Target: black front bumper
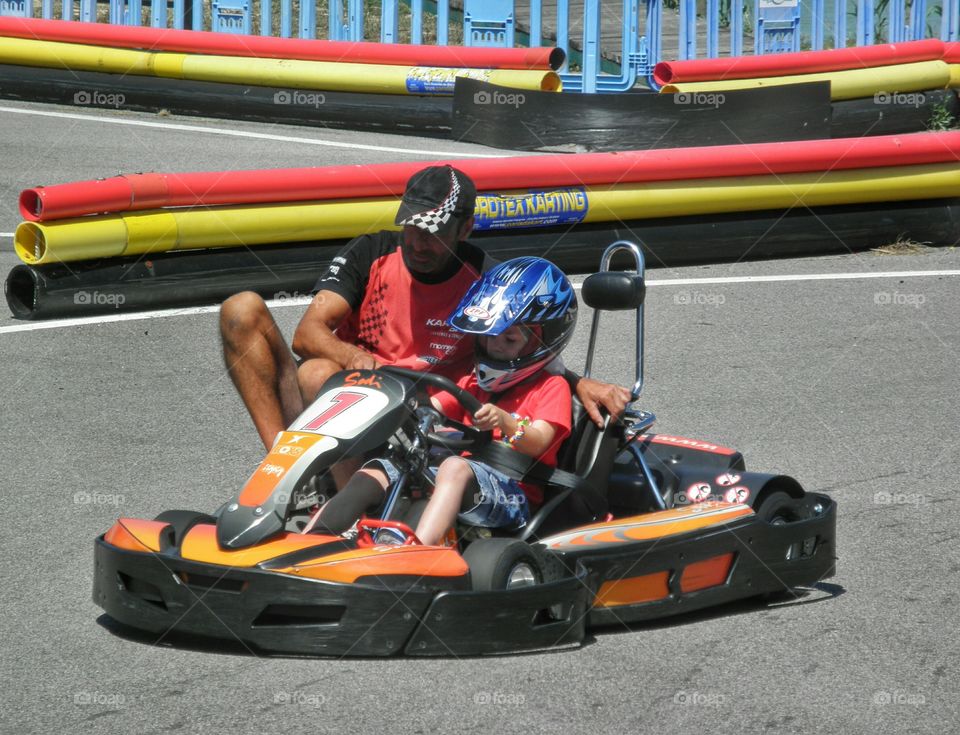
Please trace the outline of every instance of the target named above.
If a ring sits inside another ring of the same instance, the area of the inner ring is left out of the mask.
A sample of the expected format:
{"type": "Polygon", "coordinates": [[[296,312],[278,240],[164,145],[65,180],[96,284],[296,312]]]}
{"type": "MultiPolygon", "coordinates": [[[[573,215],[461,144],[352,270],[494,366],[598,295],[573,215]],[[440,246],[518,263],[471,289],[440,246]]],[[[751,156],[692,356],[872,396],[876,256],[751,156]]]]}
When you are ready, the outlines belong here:
{"type": "Polygon", "coordinates": [[[187,561],[173,554],[132,552],[116,548],[100,537],[96,540],[93,601],[118,623],[165,638],[187,636],[242,643],[257,653],[342,656],[431,655],[475,655],[545,649],[579,643],[584,637],[586,614],[592,595],[583,575],[544,585],[501,592],[470,592],[415,589],[395,590],[363,584],[342,584],[247,568],[239,569],[187,561]]]}

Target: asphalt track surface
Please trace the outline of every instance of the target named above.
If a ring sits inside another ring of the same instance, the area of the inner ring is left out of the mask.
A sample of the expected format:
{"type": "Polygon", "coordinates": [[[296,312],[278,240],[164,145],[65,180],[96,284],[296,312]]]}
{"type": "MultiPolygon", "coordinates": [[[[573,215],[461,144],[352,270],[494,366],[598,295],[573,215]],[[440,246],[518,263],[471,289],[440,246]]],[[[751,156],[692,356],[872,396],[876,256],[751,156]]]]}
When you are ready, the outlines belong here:
{"type": "MultiPolygon", "coordinates": [[[[150,517],[167,508],[213,509],[242,483],[262,456],[257,437],[223,369],[214,312],[0,334],[0,451],[5,507],[0,553],[3,583],[0,604],[2,732],[86,733],[303,732],[664,732],[943,733],[959,721],[956,615],[960,582],[957,364],[960,357],[958,275],[726,282],[698,280],[758,276],[960,271],[960,253],[944,249],[911,256],[856,255],[649,271],[645,407],[658,413],[660,431],[705,439],[741,449],[750,468],[792,474],[808,488],[829,492],[839,503],[838,576],[775,606],[749,601],[659,623],[597,630],[579,648],[550,653],[461,660],[261,658],[236,645],[200,650],[116,636],[90,599],[93,539],[121,515],[150,517]]],[[[141,170],[187,170],[421,159],[441,146],[434,141],[79,110],[85,114],[411,149],[407,154],[0,112],[0,232],[14,231],[16,194],[22,187],[141,170]]],[[[632,367],[627,316],[605,316],[598,357],[599,375],[629,383],[632,367]]],[[[585,312],[566,362],[582,365],[589,321],[585,312]]],[[[287,306],[273,311],[285,334],[291,335],[303,307],[287,306]]],[[[15,262],[9,238],[1,238],[0,274],[15,262]]],[[[449,143],[444,150],[489,154],[482,148],[449,143]]],[[[76,109],[36,106],[39,111],[78,114],[76,109]]]]}

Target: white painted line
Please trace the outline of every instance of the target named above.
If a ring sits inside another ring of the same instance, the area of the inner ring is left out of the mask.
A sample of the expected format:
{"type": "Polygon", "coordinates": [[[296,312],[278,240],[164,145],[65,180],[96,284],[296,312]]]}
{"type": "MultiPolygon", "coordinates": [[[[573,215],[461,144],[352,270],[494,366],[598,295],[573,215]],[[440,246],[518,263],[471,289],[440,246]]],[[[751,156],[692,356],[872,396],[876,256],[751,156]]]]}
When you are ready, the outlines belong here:
{"type": "Polygon", "coordinates": [[[789,275],[726,277],[679,279],[667,279],[647,282],[647,286],[709,285],[715,284],[757,283],[838,280],[851,280],[885,278],[935,277],[942,276],[955,276],[960,275],[960,270],[942,270],[940,271],[905,271],[883,272],[844,273],[832,274],[797,274],[789,275]]]}
{"type": "Polygon", "coordinates": [[[12,232],[8,233],[4,232],[0,232],[0,237],[7,238],[13,238],[15,234],[15,233],[12,232]]]}
{"type": "Polygon", "coordinates": [[[428,156],[434,158],[502,158],[507,156],[500,154],[489,154],[439,151],[430,148],[416,149],[330,141],[312,138],[306,138],[201,126],[172,123],[166,123],[101,116],[8,107],[0,105],[0,112],[40,116],[84,121],[182,131],[194,133],[204,133],[237,137],[331,147],[428,156]]]}
{"type": "MultiPolygon", "coordinates": [[[[960,270],[940,270],[936,271],[904,271],[864,273],[818,274],[788,274],[782,275],[654,280],[646,282],[648,287],[667,286],[812,281],[893,278],[960,276],[960,270]]],[[[219,305],[103,315],[34,322],[25,322],[0,327],[0,334],[98,324],[213,313],[219,311],[219,305]]],[[[265,301],[269,307],[306,306],[311,300],[309,296],[265,301]]],[[[575,289],[581,289],[582,283],[573,283],[575,289]]]]}

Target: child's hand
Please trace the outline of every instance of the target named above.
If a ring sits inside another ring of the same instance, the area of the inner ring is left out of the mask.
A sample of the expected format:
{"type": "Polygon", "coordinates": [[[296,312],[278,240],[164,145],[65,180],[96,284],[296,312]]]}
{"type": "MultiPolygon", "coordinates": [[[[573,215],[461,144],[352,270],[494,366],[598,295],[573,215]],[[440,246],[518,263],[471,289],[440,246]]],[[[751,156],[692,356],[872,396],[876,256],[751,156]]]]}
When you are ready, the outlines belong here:
{"type": "Polygon", "coordinates": [[[484,431],[488,431],[496,429],[503,431],[503,423],[507,414],[492,403],[486,403],[474,415],[473,420],[474,426],[478,429],[484,431]]]}

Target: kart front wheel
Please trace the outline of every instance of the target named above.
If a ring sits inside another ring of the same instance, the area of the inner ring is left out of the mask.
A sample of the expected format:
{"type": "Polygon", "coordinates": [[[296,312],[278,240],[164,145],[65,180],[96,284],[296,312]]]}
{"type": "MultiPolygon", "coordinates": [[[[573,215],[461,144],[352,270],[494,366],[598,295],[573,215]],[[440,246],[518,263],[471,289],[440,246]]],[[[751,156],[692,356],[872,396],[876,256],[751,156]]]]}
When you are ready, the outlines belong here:
{"type": "Polygon", "coordinates": [[[487,591],[511,589],[541,584],[545,578],[543,565],[532,547],[523,541],[505,538],[493,538],[474,541],[466,549],[463,556],[470,569],[472,587],[473,591],[487,591]]]}

